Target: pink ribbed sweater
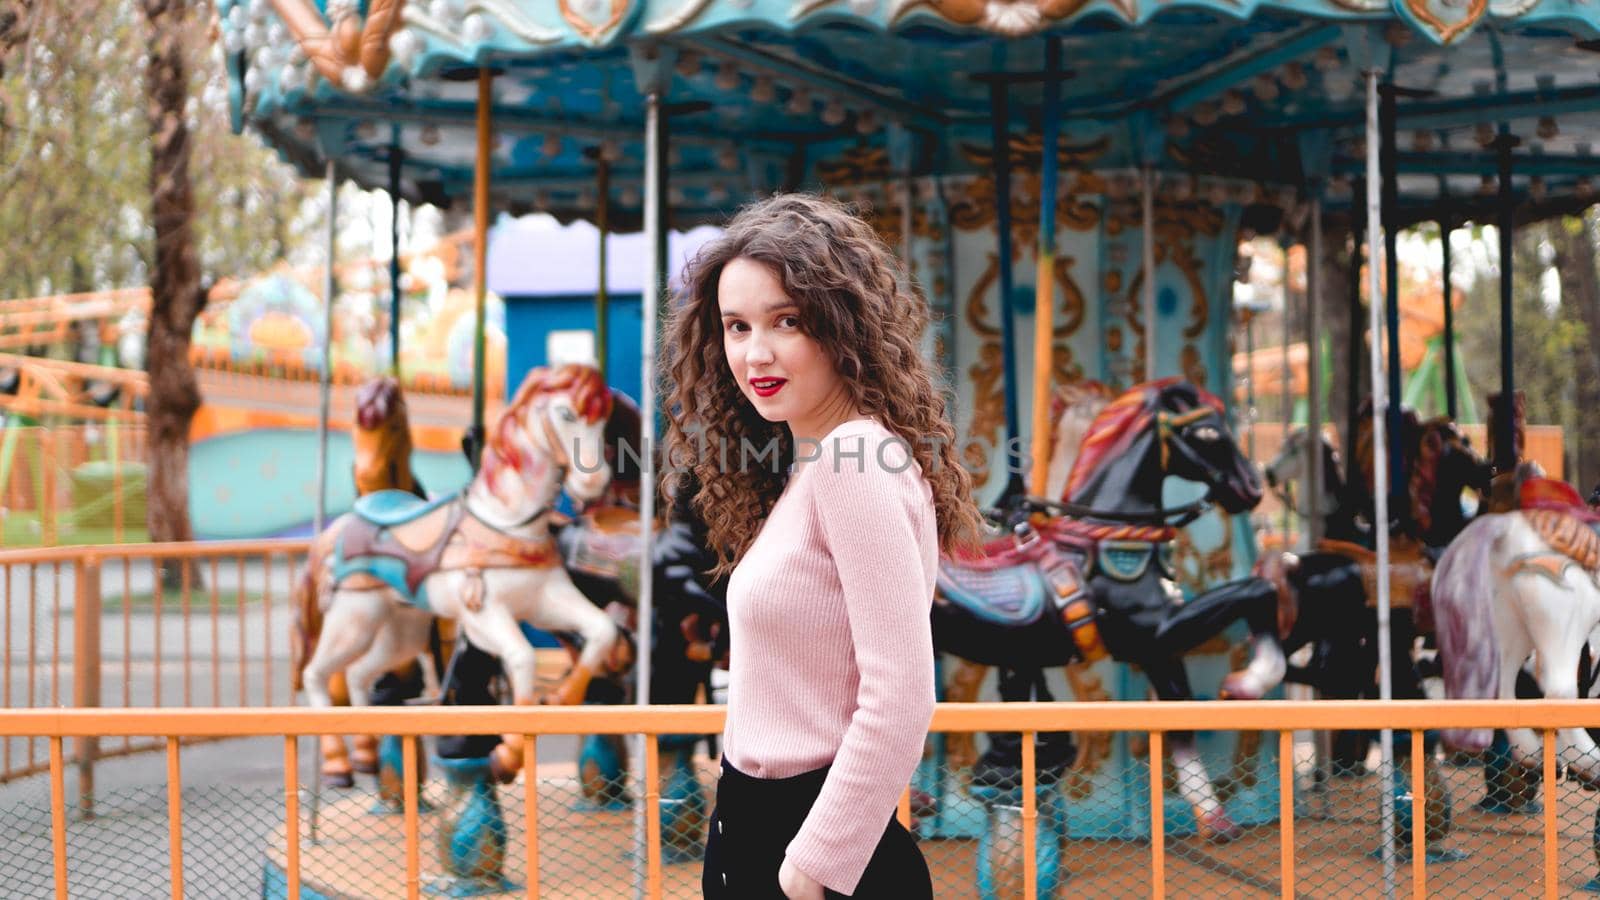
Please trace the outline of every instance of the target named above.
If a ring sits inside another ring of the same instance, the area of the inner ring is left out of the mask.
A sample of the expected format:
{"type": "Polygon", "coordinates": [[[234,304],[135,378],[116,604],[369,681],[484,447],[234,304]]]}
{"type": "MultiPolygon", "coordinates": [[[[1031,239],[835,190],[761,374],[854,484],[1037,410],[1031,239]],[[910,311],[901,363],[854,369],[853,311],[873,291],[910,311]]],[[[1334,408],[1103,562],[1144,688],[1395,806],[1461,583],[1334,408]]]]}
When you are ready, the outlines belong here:
{"type": "Polygon", "coordinates": [[[735,768],[757,778],[785,778],[832,764],[819,797],[786,853],[793,864],[832,890],[852,894],[920,758],[935,699],[930,614],[939,551],[931,489],[903,444],[878,422],[859,418],[836,427],[822,442],[820,459],[801,463],[729,582],[730,674],[724,753],[735,768]]]}

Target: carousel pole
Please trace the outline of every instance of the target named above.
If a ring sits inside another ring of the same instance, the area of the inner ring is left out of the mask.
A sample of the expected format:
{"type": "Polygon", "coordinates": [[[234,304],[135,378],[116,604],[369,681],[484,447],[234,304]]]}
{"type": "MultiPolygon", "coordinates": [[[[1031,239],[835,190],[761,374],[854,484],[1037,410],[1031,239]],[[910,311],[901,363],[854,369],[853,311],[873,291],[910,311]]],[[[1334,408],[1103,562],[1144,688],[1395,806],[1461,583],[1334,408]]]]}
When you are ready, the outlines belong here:
{"type": "Polygon", "coordinates": [[[1061,76],[1061,47],[1057,38],[1047,38],[1045,49],[1045,80],[1043,100],[1042,147],[1035,308],[1035,331],[1032,421],[1032,462],[1029,491],[1038,497],[1045,494],[1051,453],[1050,412],[1050,391],[1053,362],[1054,329],[1053,325],[1056,198],[1059,164],[1056,151],[1059,132],[1059,88],[1061,76]]]}
{"type": "MultiPolygon", "coordinates": [[[[1452,257],[1451,236],[1454,224],[1447,209],[1437,221],[1441,237],[1442,260],[1442,288],[1443,310],[1446,413],[1451,422],[1457,421],[1458,415],[1454,322],[1453,318],[1452,257]]],[[[1439,180],[1441,200],[1446,200],[1448,185],[1442,176],[1439,180]]]]}
{"type": "MultiPolygon", "coordinates": [[[[1009,145],[1009,114],[1007,84],[1003,77],[997,77],[991,84],[993,159],[997,222],[999,290],[998,314],[1001,321],[1006,446],[1005,455],[1009,475],[1004,491],[1006,497],[1025,493],[1019,436],[1015,338],[1011,302],[1014,281],[1012,269],[1011,197],[1009,145]]],[[[995,51],[997,75],[1003,76],[1005,69],[1005,47],[1001,44],[995,51]]]]}
{"type": "MultiPolygon", "coordinates": [[[[1398,231],[1398,186],[1396,137],[1398,89],[1392,83],[1380,86],[1380,161],[1382,184],[1381,194],[1385,277],[1385,311],[1387,338],[1387,402],[1385,406],[1389,455],[1388,486],[1392,516],[1396,516],[1403,522],[1410,519],[1410,505],[1407,491],[1402,426],[1402,370],[1400,350],[1398,231]]],[[[1379,346],[1375,339],[1373,349],[1377,353],[1379,346]]]]}
{"type": "Polygon", "coordinates": [[[1307,345],[1308,400],[1307,419],[1307,491],[1309,519],[1307,526],[1308,546],[1314,548],[1323,537],[1322,505],[1320,491],[1324,481],[1321,439],[1323,428],[1321,403],[1322,391],[1320,340],[1321,333],[1322,287],[1321,269],[1324,249],[1323,243],[1321,198],[1319,185],[1311,197],[1310,220],[1310,243],[1307,254],[1307,305],[1305,329],[1307,345]]]}
{"type": "MultiPolygon", "coordinates": [[[[335,272],[337,229],[337,181],[334,159],[330,156],[325,165],[325,178],[328,186],[327,253],[325,288],[325,326],[321,371],[319,375],[319,407],[317,433],[317,460],[316,469],[317,491],[314,503],[313,535],[320,535],[326,519],[329,417],[331,398],[331,353],[333,310],[337,284],[335,272]]],[[[323,763],[321,741],[315,739],[312,757],[312,788],[309,806],[309,831],[312,844],[317,842],[320,808],[320,775],[323,763]]]]}
{"type": "MultiPolygon", "coordinates": [[[[1293,235],[1286,231],[1282,231],[1279,246],[1283,253],[1282,310],[1280,356],[1280,440],[1286,439],[1292,423],[1293,413],[1292,367],[1289,352],[1292,335],[1292,313],[1293,297],[1289,275],[1289,258],[1294,242],[1293,235]]],[[[1283,549],[1289,549],[1289,540],[1296,512],[1291,504],[1285,504],[1283,510],[1283,549]]]]}
{"type": "Polygon", "coordinates": [[[1500,348],[1501,384],[1499,408],[1496,412],[1495,458],[1493,462],[1497,472],[1508,472],[1516,467],[1515,379],[1513,365],[1513,307],[1512,303],[1513,239],[1515,201],[1512,182],[1512,151],[1520,142],[1517,137],[1503,132],[1497,139],[1499,188],[1498,196],[1497,227],[1499,248],[1501,336],[1500,348]]]}
{"type": "Polygon", "coordinates": [[[596,223],[599,235],[596,311],[595,351],[597,367],[603,380],[607,374],[609,321],[607,257],[610,166],[603,153],[597,154],[596,185],[597,189],[596,223]]]}
{"type": "MultiPolygon", "coordinates": [[[[640,536],[638,618],[638,648],[636,702],[642,708],[650,703],[651,656],[649,644],[653,626],[653,547],[656,494],[656,365],[657,317],[664,301],[666,277],[665,230],[667,140],[660,88],[654,86],[646,93],[645,106],[643,227],[646,234],[646,268],[642,296],[642,335],[641,426],[642,470],[640,474],[640,536]]],[[[648,811],[641,792],[637,792],[633,823],[636,859],[645,860],[648,853],[648,811]]],[[[643,778],[648,736],[640,734],[633,743],[633,771],[643,778]]],[[[659,789],[655,784],[645,789],[653,793],[659,789]]]]}
{"type": "Polygon", "coordinates": [[[1359,429],[1360,377],[1362,342],[1361,337],[1366,327],[1363,321],[1362,306],[1361,277],[1368,234],[1372,224],[1367,215],[1368,211],[1360,201],[1367,193],[1367,180],[1363,177],[1355,181],[1352,192],[1352,242],[1348,278],[1349,291],[1347,312],[1349,338],[1346,349],[1347,361],[1346,375],[1347,385],[1345,432],[1342,444],[1347,462],[1354,459],[1359,429]]]}
{"type": "Polygon", "coordinates": [[[388,164],[388,191],[391,202],[391,258],[389,268],[391,283],[391,313],[390,326],[391,350],[390,373],[398,380],[400,376],[400,331],[402,299],[400,261],[400,197],[403,156],[399,141],[399,126],[395,125],[388,164]]]}
{"type": "MultiPolygon", "coordinates": [[[[1390,629],[1391,601],[1390,595],[1388,491],[1382,487],[1388,482],[1388,454],[1383,397],[1386,387],[1383,357],[1378,348],[1382,335],[1383,323],[1376,300],[1382,287],[1374,252],[1373,264],[1368,267],[1370,297],[1368,326],[1374,343],[1370,364],[1374,401],[1372,414],[1375,516],[1374,521],[1376,559],[1378,674],[1380,700],[1392,700],[1390,629]]],[[[1366,187],[1368,235],[1369,247],[1376,243],[1371,238],[1383,226],[1381,194],[1383,183],[1379,157],[1379,71],[1373,69],[1366,72],[1366,187]]],[[[1394,826],[1396,814],[1394,792],[1386,787],[1380,791],[1382,842],[1381,847],[1386,897],[1394,897],[1397,868],[1394,826]]],[[[1395,765],[1393,729],[1384,728],[1380,734],[1382,778],[1391,778],[1395,765]]],[[[1352,343],[1360,339],[1352,335],[1352,343]]]]}
{"type": "Polygon", "coordinates": [[[475,310],[472,422],[468,437],[468,455],[473,470],[477,471],[480,463],[485,434],[486,372],[486,309],[487,282],[486,273],[487,239],[490,216],[489,198],[492,134],[493,73],[488,69],[480,69],[478,76],[476,161],[474,175],[474,280],[475,310]]]}
{"type": "Polygon", "coordinates": [[[1144,277],[1143,284],[1143,311],[1145,323],[1145,362],[1144,379],[1148,382],[1156,381],[1158,352],[1156,309],[1156,291],[1154,211],[1155,178],[1153,168],[1147,164],[1142,171],[1142,224],[1143,232],[1142,249],[1144,277]]]}

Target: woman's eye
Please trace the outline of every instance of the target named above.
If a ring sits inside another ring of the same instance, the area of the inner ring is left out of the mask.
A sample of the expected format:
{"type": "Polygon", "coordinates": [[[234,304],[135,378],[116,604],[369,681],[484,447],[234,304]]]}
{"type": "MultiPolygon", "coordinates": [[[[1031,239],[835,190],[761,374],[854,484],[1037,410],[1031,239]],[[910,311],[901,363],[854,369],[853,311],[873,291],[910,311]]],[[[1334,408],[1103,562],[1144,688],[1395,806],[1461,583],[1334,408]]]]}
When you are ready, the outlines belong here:
{"type": "Polygon", "coordinates": [[[741,333],[749,329],[745,323],[737,321],[733,321],[728,323],[726,327],[728,331],[736,333],[741,333]]]}
{"type": "Polygon", "coordinates": [[[779,321],[780,327],[793,328],[799,328],[801,323],[797,316],[784,316],[779,321]]]}

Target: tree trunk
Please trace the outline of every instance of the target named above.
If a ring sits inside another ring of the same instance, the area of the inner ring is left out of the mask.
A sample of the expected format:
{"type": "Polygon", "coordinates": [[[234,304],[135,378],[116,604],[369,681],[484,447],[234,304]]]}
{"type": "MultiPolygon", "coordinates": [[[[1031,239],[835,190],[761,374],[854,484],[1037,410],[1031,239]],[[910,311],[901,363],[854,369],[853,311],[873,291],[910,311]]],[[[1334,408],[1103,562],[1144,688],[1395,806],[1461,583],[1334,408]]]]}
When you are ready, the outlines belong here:
{"type": "MultiPolygon", "coordinates": [[[[1586,215],[1574,221],[1559,219],[1552,222],[1549,229],[1556,252],[1554,261],[1560,277],[1562,318],[1584,324],[1587,336],[1573,347],[1572,375],[1576,393],[1576,410],[1581,411],[1600,409],[1600,362],[1596,342],[1600,337],[1600,274],[1596,271],[1591,233],[1586,215]]],[[[1569,458],[1576,462],[1566,476],[1586,495],[1600,478],[1600,424],[1594,416],[1580,413],[1575,418],[1575,428],[1567,436],[1569,458]]]]}
{"type": "Polygon", "coordinates": [[[1321,315],[1316,332],[1327,337],[1324,359],[1330,363],[1331,376],[1323,384],[1328,397],[1323,417],[1324,423],[1333,426],[1343,446],[1349,394],[1347,371],[1348,346],[1351,338],[1349,320],[1349,253],[1347,249],[1350,233],[1346,220],[1324,215],[1323,253],[1321,263],[1321,315]]]}
{"type": "Polygon", "coordinates": [[[189,77],[184,41],[186,28],[191,27],[185,0],[142,0],[143,9],[150,28],[150,50],[145,78],[151,141],[150,182],[155,251],[151,274],[151,309],[149,317],[147,367],[150,388],[145,407],[148,426],[148,530],[153,541],[192,541],[187,484],[190,423],[201,402],[197,380],[188,358],[193,325],[205,302],[193,231],[195,200],[189,171],[190,133],[184,116],[189,77]]]}

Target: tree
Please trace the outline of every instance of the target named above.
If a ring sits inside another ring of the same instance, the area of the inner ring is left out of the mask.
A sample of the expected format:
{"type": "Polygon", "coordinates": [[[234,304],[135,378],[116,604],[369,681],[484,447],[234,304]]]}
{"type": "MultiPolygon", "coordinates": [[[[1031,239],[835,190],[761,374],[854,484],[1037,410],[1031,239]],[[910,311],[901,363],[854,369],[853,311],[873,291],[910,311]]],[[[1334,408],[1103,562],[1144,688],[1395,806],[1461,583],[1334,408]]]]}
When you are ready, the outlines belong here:
{"type": "Polygon", "coordinates": [[[147,354],[150,387],[146,410],[148,430],[148,531],[154,541],[186,541],[194,539],[189,517],[187,472],[190,424],[202,401],[197,380],[188,358],[192,327],[205,302],[194,230],[196,205],[189,169],[192,149],[185,107],[190,96],[188,56],[184,38],[191,21],[185,0],[142,0],[149,31],[149,48],[144,81],[150,137],[150,204],[154,241],[147,354]]]}

